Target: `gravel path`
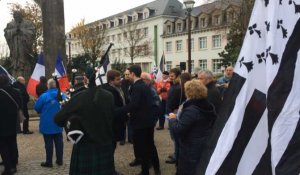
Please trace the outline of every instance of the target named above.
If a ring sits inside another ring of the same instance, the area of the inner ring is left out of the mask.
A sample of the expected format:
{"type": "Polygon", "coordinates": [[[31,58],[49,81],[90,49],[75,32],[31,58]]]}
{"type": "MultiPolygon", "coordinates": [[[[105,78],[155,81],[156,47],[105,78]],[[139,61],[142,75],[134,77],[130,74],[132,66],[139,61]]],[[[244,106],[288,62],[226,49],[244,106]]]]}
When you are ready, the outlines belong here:
{"type": "MultiPolygon", "coordinates": [[[[70,158],[72,149],[72,145],[64,139],[64,165],[59,167],[55,165],[53,168],[44,168],[40,166],[41,162],[45,161],[45,154],[43,136],[39,134],[38,129],[39,121],[30,121],[30,130],[35,132],[31,135],[27,135],[19,134],[18,137],[19,159],[19,163],[17,167],[18,173],[17,171],[16,175],[67,175],[69,171],[70,158]]],[[[175,175],[175,169],[174,165],[166,164],[165,161],[168,155],[169,155],[173,152],[173,148],[171,140],[169,134],[169,132],[166,128],[165,130],[155,131],[155,142],[157,147],[160,160],[162,175],[175,175]]],[[[117,171],[121,172],[125,175],[135,175],[140,171],[140,167],[129,167],[129,162],[133,160],[133,149],[131,144],[127,143],[123,146],[118,146],[115,155],[115,164],[117,171]]],[[[3,170],[3,166],[0,166],[0,172],[4,171],[3,170]]],[[[154,174],[152,169],[150,173],[154,174]]]]}

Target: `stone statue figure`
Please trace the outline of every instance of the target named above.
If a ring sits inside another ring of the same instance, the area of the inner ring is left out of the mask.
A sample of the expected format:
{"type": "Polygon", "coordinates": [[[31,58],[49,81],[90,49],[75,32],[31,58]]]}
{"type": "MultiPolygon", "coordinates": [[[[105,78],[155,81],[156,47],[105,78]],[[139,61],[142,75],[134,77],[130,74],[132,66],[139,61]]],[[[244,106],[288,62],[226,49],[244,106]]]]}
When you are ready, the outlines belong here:
{"type": "Polygon", "coordinates": [[[34,42],[35,34],[35,29],[34,25],[31,21],[24,19],[22,13],[19,11],[14,11],[13,14],[13,20],[7,24],[7,26],[4,30],[6,40],[10,50],[10,57],[12,60],[12,68],[13,72],[12,73],[15,77],[19,76],[23,76],[27,78],[29,77],[31,73],[30,60],[33,56],[33,51],[32,47],[34,42]]]}

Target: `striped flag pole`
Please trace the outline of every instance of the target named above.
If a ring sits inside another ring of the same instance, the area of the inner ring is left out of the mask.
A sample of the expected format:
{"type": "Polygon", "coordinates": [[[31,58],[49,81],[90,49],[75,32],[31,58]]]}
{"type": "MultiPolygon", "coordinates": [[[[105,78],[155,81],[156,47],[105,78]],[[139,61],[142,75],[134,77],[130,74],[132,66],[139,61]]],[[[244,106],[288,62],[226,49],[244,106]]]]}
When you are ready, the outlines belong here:
{"type": "Polygon", "coordinates": [[[300,56],[299,52],[300,46],[300,0],[275,1],[263,0],[256,0],[245,39],[228,89],[219,113],[220,114],[215,124],[213,133],[197,169],[197,175],[213,175],[217,174],[222,175],[280,175],[293,174],[298,175],[300,172],[300,99],[300,56]]]}

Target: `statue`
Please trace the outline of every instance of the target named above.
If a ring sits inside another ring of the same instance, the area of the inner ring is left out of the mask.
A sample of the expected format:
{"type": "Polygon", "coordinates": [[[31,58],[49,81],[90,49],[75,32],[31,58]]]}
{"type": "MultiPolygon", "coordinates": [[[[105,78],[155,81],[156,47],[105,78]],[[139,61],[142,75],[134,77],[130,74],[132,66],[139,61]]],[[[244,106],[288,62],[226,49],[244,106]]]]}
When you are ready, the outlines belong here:
{"type": "Polygon", "coordinates": [[[4,30],[6,40],[10,50],[10,57],[12,60],[12,67],[13,73],[12,71],[13,76],[23,76],[28,78],[31,74],[30,60],[33,56],[33,51],[32,47],[34,42],[35,34],[35,29],[34,25],[31,21],[24,19],[22,13],[19,11],[14,11],[13,16],[14,20],[13,20],[7,24],[7,26],[4,30]]]}

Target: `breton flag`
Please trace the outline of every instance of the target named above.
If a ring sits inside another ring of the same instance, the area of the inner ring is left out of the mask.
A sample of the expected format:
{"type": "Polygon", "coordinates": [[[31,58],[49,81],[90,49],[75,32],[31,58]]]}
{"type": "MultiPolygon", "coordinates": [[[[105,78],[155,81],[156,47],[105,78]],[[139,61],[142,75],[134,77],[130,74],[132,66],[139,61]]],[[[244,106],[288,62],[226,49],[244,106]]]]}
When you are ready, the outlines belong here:
{"type": "Polygon", "coordinates": [[[38,59],[33,72],[28,82],[27,88],[27,92],[31,95],[35,97],[37,97],[36,91],[36,87],[39,83],[40,82],[40,78],[41,76],[45,76],[45,71],[44,58],[43,53],[40,53],[38,57],[38,59]]]}
{"type": "Polygon", "coordinates": [[[165,57],[164,52],[161,58],[159,67],[158,71],[156,75],[156,81],[158,82],[162,80],[162,75],[165,70],[165,57]]]}
{"type": "Polygon", "coordinates": [[[100,66],[97,71],[96,74],[96,85],[99,86],[97,85],[102,85],[106,83],[107,83],[107,79],[106,75],[107,71],[108,71],[112,68],[111,67],[108,54],[105,54],[104,58],[100,61],[100,66]]]}
{"type": "Polygon", "coordinates": [[[8,72],[5,68],[0,65],[0,74],[3,74],[9,77],[10,80],[10,84],[11,82],[12,84],[16,81],[14,77],[8,73],[8,72]]]}
{"type": "Polygon", "coordinates": [[[300,124],[299,120],[300,110],[300,55],[299,51],[300,45],[300,0],[256,0],[243,46],[234,70],[234,74],[231,80],[227,94],[225,94],[223,105],[220,110],[219,117],[216,122],[214,128],[208,148],[204,153],[197,170],[197,175],[286,175],[298,175],[300,172],[300,124]]]}
{"type": "Polygon", "coordinates": [[[60,89],[62,92],[66,92],[66,90],[70,88],[70,84],[68,80],[68,79],[63,62],[61,54],[59,53],[57,56],[55,68],[55,75],[57,76],[60,88],[60,89]]]}

